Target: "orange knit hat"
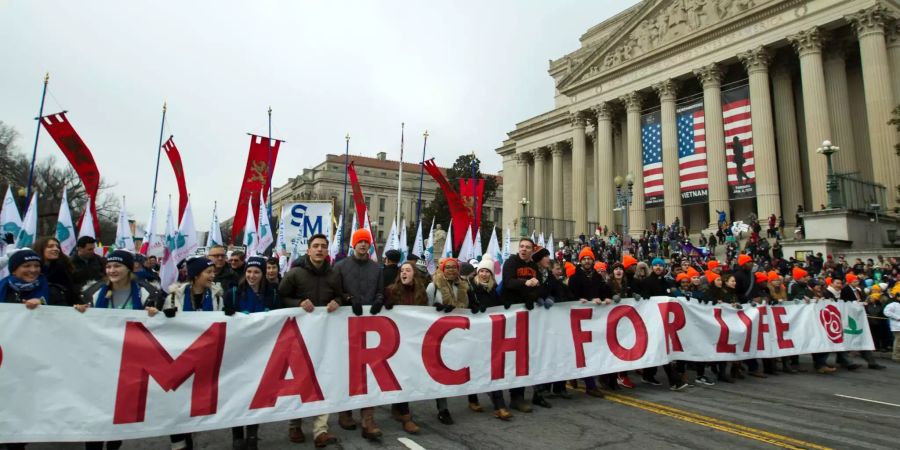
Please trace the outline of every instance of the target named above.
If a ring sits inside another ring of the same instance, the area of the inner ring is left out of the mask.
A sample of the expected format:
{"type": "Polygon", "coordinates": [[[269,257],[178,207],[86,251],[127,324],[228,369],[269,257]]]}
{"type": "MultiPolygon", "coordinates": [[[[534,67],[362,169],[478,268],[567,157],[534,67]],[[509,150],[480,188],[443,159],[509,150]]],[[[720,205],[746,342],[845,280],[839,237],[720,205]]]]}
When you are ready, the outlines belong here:
{"type": "Polygon", "coordinates": [[[638,260],[632,256],[627,254],[623,256],[623,260],[622,263],[624,268],[626,269],[635,264],[639,261],[638,260]]]}
{"type": "Polygon", "coordinates": [[[368,229],[364,228],[360,228],[353,232],[350,243],[351,247],[355,247],[360,241],[365,241],[371,244],[373,240],[371,233],[368,229]]]}
{"type": "Polygon", "coordinates": [[[808,275],[808,272],[800,268],[796,267],[792,269],[792,275],[793,279],[798,280],[808,275]]]}
{"type": "Polygon", "coordinates": [[[845,278],[848,285],[854,281],[858,280],[858,276],[852,273],[848,273],[845,278]]]}
{"type": "Polygon", "coordinates": [[[707,264],[707,269],[710,270],[715,269],[713,268],[719,267],[720,263],[716,260],[709,260],[707,264]]]}
{"type": "Polygon", "coordinates": [[[781,277],[777,272],[773,271],[769,271],[767,274],[768,281],[771,282],[780,279],[781,277]]]}
{"type": "Polygon", "coordinates": [[[601,261],[597,261],[594,265],[594,270],[598,272],[602,270],[607,270],[607,264],[601,261]]]}
{"type": "Polygon", "coordinates": [[[684,273],[690,278],[698,277],[701,275],[700,274],[697,270],[692,267],[691,267],[684,273]]]}
{"type": "Polygon", "coordinates": [[[752,262],[752,258],[748,255],[744,254],[742,254],[737,257],[738,266],[742,266],[750,262],[752,262]]]}
{"type": "Polygon", "coordinates": [[[574,264],[570,262],[566,262],[564,268],[565,266],[565,273],[568,279],[575,275],[576,269],[576,268],[574,264]]]}
{"type": "Polygon", "coordinates": [[[690,276],[685,273],[679,273],[676,277],[676,282],[679,283],[680,283],[685,280],[690,280],[690,276]]]}
{"type": "Polygon", "coordinates": [[[596,259],[595,258],[594,254],[590,247],[585,246],[579,253],[578,255],[578,259],[580,262],[583,258],[588,257],[592,259],[596,259]]]}
{"type": "Polygon", "coordinates": [[[707,280],[711,285],[714,281],[714,280],[721,277],[720,275],[714,272],[710,271],[706,271],[706,276],[707,280]]]}
{"type": "Polygon", "coordinates": [[[768,282],[768,277],[766,273],[762,272],[755,272],[755,283],[757,284],[764,283],[768,282]]]}

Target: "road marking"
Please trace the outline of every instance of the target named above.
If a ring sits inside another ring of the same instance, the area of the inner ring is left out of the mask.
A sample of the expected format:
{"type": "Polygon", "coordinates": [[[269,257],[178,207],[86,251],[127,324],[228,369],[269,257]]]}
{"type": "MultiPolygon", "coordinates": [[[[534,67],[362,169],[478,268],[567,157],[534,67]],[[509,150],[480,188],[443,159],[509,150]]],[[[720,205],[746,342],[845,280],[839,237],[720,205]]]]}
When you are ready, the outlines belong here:
{"type": "Polygon", "coordinates": [[[408,438],[404,437],[401,437],[397,439],[399,442],[410,450],[426,450],[425,448],[408,438]]]}
{"type": "Polygon", "coordinates": [[[900,405],[892,403],[885,402],[874,400],[856,397],[846,395],[838,394],[834,394],[835,396],[845,398],[851,399],[868,402],[885,405],[897,407],[900,407],[900,405]]]}
{"type": "MultiPolygon", "coordinates": [[[[604,391],[605,399],[617,403],[637,408],[676,419],[713,429],[770,444],[778,447],[790,449],[803,449],[830,450],[830,448],[809,442],[730,422],[706,416],[677,408],[624,395],[616,394],[604,391]]],[[[578,391],[584,391],[580,387],[578,391]]]]}

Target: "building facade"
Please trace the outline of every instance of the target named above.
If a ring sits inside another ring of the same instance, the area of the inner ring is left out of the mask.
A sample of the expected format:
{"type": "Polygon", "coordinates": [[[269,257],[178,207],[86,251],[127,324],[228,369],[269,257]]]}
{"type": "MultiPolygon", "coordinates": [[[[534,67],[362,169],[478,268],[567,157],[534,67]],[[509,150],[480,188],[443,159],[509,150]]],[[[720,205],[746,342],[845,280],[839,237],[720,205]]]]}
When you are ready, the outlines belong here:
{"type": "Polygon", "coordinates": [[[549,63],[549,74],[555,79],[555,109],[519,123],[497,151],[503,158],[503,174],[513,180],[503,196],[503,226],[518,229],[521,220],[544,229],[572,229],[570,236],[591,232],[598,226],[622,229],[625,221],[618,204],[615,177],[631,174],[634,180],[627,222],[630,234],[639,234],[652,222],[672,223],[676,218],[693,232],[715,227],[720,210],[731,220],[743,220],[752,212],[763,220],[772,214],[783,217],[790,228],[799,205],[809,212],[827,204],[826,157],[817,151],[826,139],[841,148],[832,158],[837,180],[849,180],[866,191],[855,200],[858,208],[893,209],[897,204],[892,188],[900,183],[900,158],[894,152],[899,133],[887,123],[900,100],[900,4],[892,0],[645,0],[588,30],[580,37],[581,48],[549,63]]]}
{"type": "MultiPolygon", "coordinates": [[[[396,218],[399,169],[399,161],[387,160],[385,152],[379,152],[375,158],[350,154],[350,161],[354,163],[369,214],[374,235],[379,244],[384,243],[389,233],[392,222],[396,218]]],[[[336,218],[340,215],[344,199],[345,155],[327,154],[324,161],[290,179],[283,185],[275,188],[272,195],[273,213],[279,214],[282,205],[300,201],[324,201],[333,203],[336,218]]],[[[432,202],[439,187],[427,172],[420,179],[420,165],[416,163],[404,163],[400,205],[402,217],[410,227],[416,220],[420,181],[422,186],[422,209],[432,202]]],[[[502,219],[502,178],[498,176],[498,188],[495,196],[484,204],[482,214],[499,225],[502,219]]],[[[351,220],[355,208],[352,196],[352,189],[347,185],[347,221],[351,220]]],[[[445,229],[448,224],[441,224],[445,229]]]]}

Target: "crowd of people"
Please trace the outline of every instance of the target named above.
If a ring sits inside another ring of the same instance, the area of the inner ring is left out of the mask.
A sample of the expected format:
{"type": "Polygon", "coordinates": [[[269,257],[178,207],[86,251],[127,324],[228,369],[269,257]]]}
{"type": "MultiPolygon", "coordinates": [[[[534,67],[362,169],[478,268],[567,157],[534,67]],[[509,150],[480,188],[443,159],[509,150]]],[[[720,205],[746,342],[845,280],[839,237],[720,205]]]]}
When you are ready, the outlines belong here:
{"type": "MultiPolygon", "coordinates": [[[[488,254],[479,260],[441,259],[433,274],[418,255],[409,255],[405,262],[397,250],[385,252],[383,265],[370,259],[371,232],[361,228],[351,235],[349,256],[337,262],[328,259],[328,236],[318,234],[308,238],[308,250],[282,278],[277,259],[248,255],[219,246],[209,247],[207,255],[180,262],[179,281],[171,286],[159,286],[157,259],[119,249],[102,258],[94,252],[95,240],[82,236],[71,256],[63,253],[56,238],[41,238],[29,249],[17,250],[8,256],[8,276],[0,280],[0,301],[34,309],[43,305],[72,307],[84,313],[89,307],[145,311],[151,317],[161,312],[167,317],[198,311],[220,311],[227,315],[260,313],[281,308],[300,308],[307,312],[324,307],[329,313],[348,305],[356,315],[377,314],[396,305],[419,306],[446,313],[464,309],[476,315],[490,308],[521,304],[528,309],[549,309],[561,302],[608,306],[626,298],[643,299],[655,296],[670,296],[741,308],[748,305],[835,300],[865,303],[877,350],[893,351],[893,359],[900,362],[900,264],[896,258],[849,262],[840,257],[814,255],[803,262],[746,250],[720,262],[709,252],[681,252],[687,239],[677,223],[667,227],[655,224],[645,236],[632,240],[603,229],[591,238],[563,244],[555,255],[524,237],[502,264],[502,279],[495,276],[494,261],[488,254]]],[[[533,386],[528,400],[525,387],[488,393],[494,418],[505,421],[513,419],[513,411],[530,414],[534,407],[551,408],[550,399],[572,399],[572,390],[584,385],[586,395],[602,398],[605,390],[636,388],[632,377],[646,385],[659,386],[658,368],[645,368],[634,374],[619,373],[533,386]]],[[[682,391],[689,386],[734,382],[747,376],[760,378],[808,371],[797,356],[727,363],[677,362],[661,366],[671,390],[682,391]],[[688,369],[697,373],[689,384],[688,369]]],[[[338,425],[345,430],[359,429],[363,438],[377,441],[382,435],[372,407],[338,413],[338,425]]],[[[827,375],[841,367],[851,371],[863,367],[842,351],[831,365],[828,354],[812,354],[814,372],[827,375]]],[[[312,417],[312,442],[318,449],[337,443],[337,437],[329,431],[329,414],[312,417]]],[[[233,449],[258,449],[258,424],[232,428],[233,449]]],[[[391,405],[391,416],[410,434],[420,433],[408,402],[391,405]]],[[[446,398],[435,399],[437,420],[446,426],[455,423],[446,398]]],[[[292,443],[306,442],[301,418],[289,421],[287,435],[292,443]]],[[[173,450],[194,448],[192,433],[170,436],[173,450]]],[[[86,449],[119,449],[120,442],[86,442],[86,449]]],[[[859,352],[869,369],[884,369],[871,352],[859,352]]],[[[469,395],[468,410],[477,413],[485,412],[478,395],[469,395]]],[[[25,449],[25,444],[5,444],[11,450],[25,449]]]]}

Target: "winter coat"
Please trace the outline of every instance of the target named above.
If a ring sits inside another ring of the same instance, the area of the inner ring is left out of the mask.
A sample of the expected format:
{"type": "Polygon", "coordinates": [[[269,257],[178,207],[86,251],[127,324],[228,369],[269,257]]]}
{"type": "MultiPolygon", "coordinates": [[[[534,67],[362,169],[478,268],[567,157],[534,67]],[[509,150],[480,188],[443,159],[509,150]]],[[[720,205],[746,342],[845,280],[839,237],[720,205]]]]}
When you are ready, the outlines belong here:
{"type": "Polygon", "coordinates": [[[242,312],[249,313],[262,312],[282,308],[281,298],[278,294],[278,286],[273,285],[263,281],[260,292],[251,294],[252,288],[246,283],[242,283],[237,286],[233,286],[225,291],[223,309],[228,314],[234,312],[242,312]]]}
{"type": "Polygon", "coordinates": [[[496,285],[492,280],[488,285],[481,284],[477,281],[472,281],[472,292],[478,304],[485,308],[502,305],[503,304],[497,291],[496,285]]]}
{"type": "Polygon", "coordinates": [[[241,280],[241,275],[234,271],[230,266],[226,264],[221,270],[215,274],[214,282],[219,284],[222,290],[226,290],[232,286],[238,285],[241,280]]]}
{"type": "Polygon", "coordinates": [[[12,274],[0,280],[0,303],[23,303],[30,299],[36,298],[40,300],[42,304],[56,306],[68,306],[65,297],[57,294],[49,289],[49,285],[44,275],[39,275],[37,280],[39,285],[34,289],[26,291],[15,291],[10,284],[12,280],[12,274]]]}
{"type": "Polygon", "coordinates": [[[73,305],[81,303],[79,291],[74,282],[73,274],[68,265],[60,260],[50,261],[50,264],[42,264],[42,273],[46,276],[52,296],[61,296],[67,305],[73,305]]]}
{"type": "Polygon", "coordinates": [[[578,266],[575,274],[569,279],[569,287],[574,297],[578,299],[582,299],[591,300],[597,298],[601,300],[611,299],[613,295],[612,291],[599,274],[596,273],[592,268],[587,271],[578,266]]]}
{"type": "MultiPolygon", "coordinates": [[[[162,307],[165,300],[165,294],[150,284],[141,279],[133,278],[130,284],[132,292],[131,302],[122,306],[118,309],[137,310],[151,307],[159,309],[162,307]]],[[[82,293],[83,298],[82,302],[89,305],[94,308],[113,308],[112,301],[113,292],[110,284],[106,283],[95,283],[82,293]]]]}
{"type": "MultiPolygon", "coordinates": [[[[190,291],[191,283],[176,283],[168,288],[169,295],[166,298],[162,309],[168,313],[166,315],[173,314],[178,311],[185,311],[185,293],[190,291]]],[[[211,296],[212,304],[212,311],[222,311],[224,307],[224,293],[221,287],[216,283],[212,283],[211,287],[206,292],[211,296]]],[[[190,311],[198,311],[202,310],[202,303],[195,302],[193,298],[190,298],[190,311]]]]}
{"type": "Polygon", "coordinates": [[[399,273],[399,264],[394,264],[392,265],[385,265],[382,270],[383,286],[387,287],[395,282],[399,273]]]}
{"type": "Polygon", "coordinates": [[[537,278],[538,270],[537,264],[530,260],[524,261],[517,255],[512,255],[503,263],[501,301],[510,304],[533,303],[537,299],[540,292],[540,286],[530,287],[526,286],[525,282],[532,278],[537,278]]]}
{"type": "Polygon", "coordinates": [[[421,290],[417,296],[417,290],[415,285],[400,285],[399,291],[395,292],[395,287],[392,285],[386,287],[384,293],[385,305],[425,306],[427,306],[429,301],[425,290],[421,290]]]}
{"type": "Polygon", "coordinates": [[[278,294],[285,307],[297,307],[303,300],[308,299],[317,307],[324,307],[333,300],[340,304],[346,304],[341,277],[337,270],[326,260],[318,269],[309,261],[308,254],[300,259],[294,267],[288,271],[278,287],[278,294]]]}
{"type": "Polygon", "coordinates": [[[736,282],[735,292],[739,300],[739,303],[747,303],[760,296],[755,283],[755,276],[752,270],[751,271],[740,269],[735,272],[734,275],[736,282]]]}
{"type": "Polygon", "coordinates": [[[890,319],[890,330],[893,332],[900,332],[900,302],[895,301],[890,303],[885,307],[883,312],[886,317],[890,319]]]}
{"type": "Polygon", "coordinates": [[[353,255],[342,260],[335,265],[335,269],[338,273],[342,282],[342,289],[346,299],[345,304],[358,304],[363,305],[384,304],[383,294],[384,290],[382,271],[378,264],[370,259],[358,259],[353,255]]]}
{"type": "Polygon", "coordinates": [[[99,256],[93,256],[89,258],[82,258],[76,254],[69,259],[75,269],[72,275],[72,280],[77,289],[83,290],[86,287],[103,279],[105,272],[105,261],[99,256]]]}
{"type": "Polygon", "coordinates": [[[469,307],[469,296],[470,294],[469,285],[466,279],[461,276],[456,282],[452,282],[446,279],[441,271],[436,271],[433,276],[433,281],[427,286],[426,291],[428,299],[428,305],[440,304],[452,306],[458,308],[465,308],[469,307]]]}
{"type": "Polygon", "coordinates": [[[848,284],[842,288],[840,295],[840,299],[846,301],[865,301],[865,296],[859,288],[855,289],[848,284]]]}

